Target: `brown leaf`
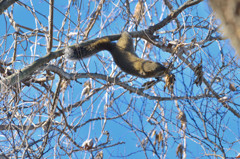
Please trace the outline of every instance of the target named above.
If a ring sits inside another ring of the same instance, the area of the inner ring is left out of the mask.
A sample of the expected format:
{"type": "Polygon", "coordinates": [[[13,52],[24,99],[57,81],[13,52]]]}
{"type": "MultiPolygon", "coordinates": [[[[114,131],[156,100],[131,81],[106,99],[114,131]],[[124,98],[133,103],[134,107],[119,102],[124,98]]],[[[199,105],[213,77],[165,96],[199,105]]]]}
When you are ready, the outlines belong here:
{"type": "Polygon", "coordinates": [[[90,81],[86,81],[83,86],[84,87],[82,91],[81,97],[85,96],[83,95],[88,96],[92,88],[91,82],[90,81]]]}
{"type": "Polygon", "coordinates": [[[155,129],[152,133],[151,137],[153,138],[155,135],[156,134],[156,130],[155,129]]]}
{"type": "Polygon", "coordinates": [[[134,15],[133,16],[135,20],[137,26],[139,24],[142,19],[144,11],[144,7],[143,2],[142,0],[139,0],[135,8],[134,15]]]}
{"type": "Polygon", "coordinates": [[[99,151],[94,159],[103,159],[103,151],[100,151],[100,153],[99,151]]]}
{"type": "Polygon", "coordinates": [[[61,85],[61,91],[65,91],[70,83],[70,80],[63,79],[61,85]]]}
{"type": "Polygon", "coordinates": [[[159,131],[158,138],[158,144],[160,144],[160,143],[163,139],[163,134],[160,132],[159,131]]]}
{"type": "Polygon", "coordinates": [[[156,146],[156,140],[154,140],[153,145],[156,146]]]}
{"type": "Polygon", "coordinates": [[[169,91],[169,92],[173,94],[174,85],[175,81],[176,81],[175,76],[174,74],[167,74],[165,77],[165,81],[164,92],[167,87],[169,91]]]}
{"type": "Polygon", "coordinates": [[[181,122],[181,127],[182,129],[185,124],[186,126],[187,121],[185,113],[182,111],[180,111],[177,117],[181,122]]]}
{"type": "Polygon", "coordinates": [[[233,83],[229,83],[229,89],[232,91],[236,91],[237,90],[234,84],[233,83]]]}
{"type": "Polygon", "coordinates": [[[177,148],[176,153],[176,155],[180,158],[182,158],[183,150],[183,145],[180,143],[177,148]]]}
{"type": "Polygon", "coordinates": [[[194,82],[197,86],[201,85],[203,80],[203,76],[202,63],[202,59],[201,62],[195,67],[194,71],[197,77],[194,82]]]}
{"type": "Polygon", "coordinates": [[[146,147],[148,143],[148,139],[146,138],[142,140],[141,143],[142,147],[145,148],[146,148],[146,147]]]}

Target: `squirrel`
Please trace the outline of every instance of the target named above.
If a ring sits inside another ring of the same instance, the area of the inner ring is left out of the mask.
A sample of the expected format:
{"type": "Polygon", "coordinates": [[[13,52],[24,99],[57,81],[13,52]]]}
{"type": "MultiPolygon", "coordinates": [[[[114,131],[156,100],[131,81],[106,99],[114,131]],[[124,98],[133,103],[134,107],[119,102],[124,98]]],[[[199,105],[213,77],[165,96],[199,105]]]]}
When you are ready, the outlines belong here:
{"type": "Polygon", "coordinates": [[[121,68],[121,70],[127,73],[135,76],[144,78],[157,77],[162,76],[167,70],[167,68],[162,65],[162,64],[148,60],[144,60],[144,59],[138,57],[134,50],[133,41],[132,37],[129,33],[125,31],[125,32],[121,33],[121,36],[117,42],[118,43],[111,42],[109,38],[103,38],[92,41],[87,42],[86,45],[80,46],[82,45],[75,45],[68,47],[65,48],[64,52],[64,56],[68,59],[73,60],[77,60],[92,56],[93,55],[101,51],[106,50],[110,52],[117,66],[121,68]]]}

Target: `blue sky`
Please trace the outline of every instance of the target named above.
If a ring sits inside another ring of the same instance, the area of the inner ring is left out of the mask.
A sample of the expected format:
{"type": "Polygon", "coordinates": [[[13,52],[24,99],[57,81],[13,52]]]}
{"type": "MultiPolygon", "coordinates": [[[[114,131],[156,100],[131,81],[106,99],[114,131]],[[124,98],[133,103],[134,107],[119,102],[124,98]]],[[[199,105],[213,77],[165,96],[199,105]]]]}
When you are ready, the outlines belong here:
{"type": "MultiPolygon", "coordinates": [[[[128,122],[134,125],[138,129],[149,133],[154,130],[158,132],[162,131],[164,127],[164,122],[157,125],[151,125],[147,120],[158,101],[149,100],[134,93],[125,93],[124,89],[118,86],[109,85],[105,91],[101,91],[80,107],[76,108],[70,113],[66,113],[67,119],[70,124],[72,121],[74,126],[96,117],[100,117],[104,116],[104,105],[108,104],[114,98],[120,97],[108,110],[107,117],[111,118],[126,111],[130,104],[130,112],[118,120],[108,120],[104,129],[110,133],[111,144],[122,142],[126,143],[110,148],[104,149],[104,158],[121,158],[122,155],[126,158],[145,158],[143,151],[138,147],[140,140],[145,139],[147,134],[134,130],[129,127],[128,122]],[[88,112],[82,119],[81,110],[81,109],[88,112]],[[114,93],[113,97],[108,94],[114,93]]],[[[203,126],[198,116],[197,109],[206,114],[206,121],[215,121],[215,123],[221,122],[221,127],[215,127],[220,132],[211,132],[210,138],[214,140],[214,133],[219,133],[224,136],[224,139],[233,142],[240,139],[239,120],[224,108],[213,98],[211,105],[215,104],[214,110],[207,107],[210,103],[204,99],[196,100],[187,99],[178,102],[186,114],[189,122],[187,144],[187,158],[212,158],[210,157],[202,157],[204,153],[201,147],[195,142],[202,142],[189,137],[201,137],[201,133],[197,131],[196,126],[203,126]],[[224,131],[220,131],[223,127],[227,129],[224,131]],[[217,109],[219,114],[214,113],[217,109]],[[221,116],[225,120],[219,119],[221,116]]],[[[219,42],[221,43],[214,42],[212,45],[199,51],[194,61],[194,65],[198,64],[202,57],[205,73],[205,77],[209,82],[214,74],[221,66],[221,56],[220,51],[233,55],[234,51],[227,43],[219,42]],[[219,50],[219,45],[224,45],[225,50],[219,50]],[[213,60],[209,61],[209,55],[211,55],[213,60]],[[208,51],[213,54],[207,54],[208,51]]],[[[176,158],[176,146],[182,142],[181,135],[176,125],[179,121],[176,119],[177,111],[174,101],[161,101],[160,105],[164,111],[168,124],[168,128],[171,132],[168,139],[168,145],[167,158],[176,158]]],[[[43,36],[33,37],[30,40],[37,40],[37,45],[30,42],[23,43],[19,47],[17,61],[14,66],[15,69],[20,69],[31,63],[36,59],[46,54],[46,47],[38,45],[38,43],[46,43],[46,38],[43,36]]],[[[193,96],[203,93],[205,86],[199,87],[192,85],[193,81],[194,72],[185,65],[181,65],[178,69],[173,71],[176,75],[177,81],[175,85],[176,96],[182,96],[186,95],[193,96]],[[184,76],[179,73],[183,68],[184,76]]],[[[102,36],[120,33],[124,27],[125,21],[119,17],[112,23],[106,21],[107,17],[114,5],[103,8],[104,14],[99,19],[90,33],[90,39],[102,36]],[[99,32],[100,28],[107,22],[111,26],[99,32]]],[[[102,52],[95,56],[83,60],[85,64],[89,64],[88,72],[97,73],[110,75],[112,71],[116,66],[113,62],[110,54],[106,52],[102,52]],[[99,62],[99,58],[103,60],[109,68],[106,68],[99,62]]],[[[106,136],[101,134],[103,124],[103,120],[98,120],[85,125],[76,132],[66,132],[77,138],[76,141],[80,145],[87,138],[98,138],[100,143],[105,142],[106,136]]],[[[26,26],[33,29],[37,28],[41,30],[43,29],[30,13],[24,8],[16,4],[14,8],[14,18],[18,24],[26,26]]],[[[65,33],[59,35],[59,39],[69,45],[76,43],[76,36],[68,40],[66,36],[69,27],[71,32],[75,34],[78,14],[74,8],[70,10],[72,23],[67,20],[66,24],[63,28],[65,33]]],[[[60,11],[54,10],[54,37],[58,38],[58,32],[61,27],[65,12],[67,8],[67,1],[55,1],[55,7],[60,11]]],[[[72,80],[67,90],[67,94],[63,104],[65,107],[78,101],[81,97],[82,85],[72,80]]],[[[187,11],[182,14],[188,20],[197,15],[204,18],[211,20],[211,17],[207,17],[210,12],[206,2],[202,2],[192,11],[187,11]]],[[[37,16],[45,28],[47,27],[48,5],[45,1],[33,1],[37,16]]],[[[164,62],[172,59],[171,55],[157,48],[153,47],[149,55],[151,59],[160,62],[164,62]]],[[[152,16],[152,19],[147,18],[147,26],[141,25],[138,30],[146,29],[150,24],[157,23],[169,14],[167,8],[161,15],[162,19],[157,16],[152,16]]],[[[186,29],[187,43],[191,40],[195,33],[205,36],[207,30],[196,29],[191,30],[186,29]]],[[[239,150],[239,144],[235,144],[229,148],[227,143],[225,146],[228,157],[234,157],[239,150]]],[[[164,82],[159,82],[155,87],[155,93],[162,97],[170,97],[169,93],[163,92],[164,82]]],[[[8,24],[3,26],[4,29],[0,29],[0,34],[4,35],[7,31],[12,34],[15,30],[8,24]]],[[[140,88],[142,84],[150,79],[140,79],[127,84],[140,88]]],[[[29,96],[36,98],[42,94],[36,92],[31,88],[25,88],[23,92],[30,93],[29,96]]],[[[140,41],[135,52],[140,56],[148,57],[142,53],[144,42],[140,41]]],[[[229,70],[225,70],[223,75],[230,79],[239,78],[239,74],[229,73],[229,70]]],[[[160,33],[176,28],[173,22],[160,30],[160,33]]],[[[106,81],[100,80],[99,81],[91,80],[96,88],[102,87],[102,83],[106,84],[106,81]]],[[[73,158],[81,158],[85,156],[89,156],[89,153],[79,152],[74,154],[73,158]]],[[[160,34],[160,37],[165,36],[170,40],[176,39],[180,35],[160,34]]],[[[79,73],[86,72],[79,61],[75,70],[79,73]]],[[[13,43],[13,38],[9,36],[6,42],[6,48],[9,48],[13,43]]],[[[84,19],[87,8],[86,4],[82,4],[81,15],[84,19]]],[[[58,137],[53,136],[58,134],[52,134],[51,145],[57,145],[58,137]]],[[[11,61],[13,51],[10,49],[8,55],[1,58],[11,61]]],[[[234,95],[236,103],[240,104],[239,95],[230,92],[229,95],[234,95]]],[[[36,139],[40,138],[43,134],[43,130],[36,130],[36,139]]],[[[217,90],[229,83],[223,83],[212,86],[217,90]]],[[[85,20],[81,19],[80,28],[84,30],[85,25],[85,20]]],[[[57,87],[58,75],[53,84],[53,92],[57,87]]],[[[156,118],[161,120],[161,111],[157,110],[156,118]]],[[[121,15],[125,13],[120,10],[116,10],[115,15],[121,15]]],[[[161,2],[157,2],[156,7],[163,10],[161,2]]],[[[152,155],[152,152],[147,151],[148,158],[157,157],[152,155]]],[[[27,0],[21,1],[31,7],[31,3],[27,0]]],[[[55,153],[53,149],[46,154],[51,156],[55,153]]],[[[128,75],[121,80],[129,80],[132,75],[128,75]]],[[[74,62],[68,62],[67,67],[71,68],[74,62]]],[[[150,89],[145,92],[151,95],[155,95],[150,89]]],[[[58,42],[54,40],[54,45],[53,52],[56,48],[58,42]]],[[[0,22],[5,21],[4,17],[0,15],[0,22]]],[[[131,4],[131,10],[134,10],[135,2],[131,4]]],[[[79,79],[83,84],[87,79],[79,79]]],[[[93,2],[90,10],[96,7],[93,2]]],[[[208,125],[210,130],[215,125],[208,125]]],[[[159,155],[164,150],[159,148],[159,155]]],[[[57,121],[61,122],[61,118],[56,118],[57,121]]],[[[153,10],[148,11],[154,15],[153,10]]],[[[181,62],[177,61],[176,66],[181,62]]],[[[59,153],[63,153],[59,148],[59,153]]],[[[42,120],[48,117],[46,115],[42,120]]],[[[71,72],[69,69],[65,71],[71,72]]],[[[50,63],[55,63],[55,60],[50,63]]],[[[23,29],[25,33],[28,32],[23,29]]]]}

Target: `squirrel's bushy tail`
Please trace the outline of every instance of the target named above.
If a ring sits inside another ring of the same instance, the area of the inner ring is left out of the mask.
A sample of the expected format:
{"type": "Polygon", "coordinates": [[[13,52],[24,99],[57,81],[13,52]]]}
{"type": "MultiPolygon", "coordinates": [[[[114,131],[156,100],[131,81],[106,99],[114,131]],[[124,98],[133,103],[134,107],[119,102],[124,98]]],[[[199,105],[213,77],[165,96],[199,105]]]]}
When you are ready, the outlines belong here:
{"type": "Polygon", "coordinates": [[[103,38],[92,41],[89,41],[85,43],[77,44],[70,46],[66,47],[64,51],[64,54],[65,58],[72,60],[78,60],[89,57],[103,50],[107,50],[107,49],[111,44],[111,42],[109,38],[103,38]]]}

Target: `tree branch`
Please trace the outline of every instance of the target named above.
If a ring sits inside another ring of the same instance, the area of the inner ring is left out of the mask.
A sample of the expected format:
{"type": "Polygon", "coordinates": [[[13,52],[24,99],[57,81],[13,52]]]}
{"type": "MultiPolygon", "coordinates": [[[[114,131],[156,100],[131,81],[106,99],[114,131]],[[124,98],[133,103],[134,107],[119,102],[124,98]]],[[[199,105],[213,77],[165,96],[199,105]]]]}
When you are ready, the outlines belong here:
{"type": "Polygon", "coordinates": [[[147,29],[151,34],[165,26],[174,19],[184,10],[189,7],[197,4],[203,1],[204,0],[200,0],[192,1],[194,0],[189,0],[186,2],[176,10],[175,10],[164,19],[159,23],[155,24],[154,26],[150,26],[149,29],[147,29]]]}
{"type": "MultiPolygon", "coordinates": [[[[194,65],[187,60],[187,59],[183,57],[183,55],[186,50],[184,47],[183,45],[183,47],[179,47],[177,51],[177,53],[175,49],[176,49],[177,45],[176,46],[172,45],[171,47],[163,45],[160,45],[160,44],[156,42],[155,44],[154,42],[154,45],[162,49],[163,50],[172,54],[172,53],[176,52],[176,56],[180,59],[185,63],[186,63],[187,66],[194,71],[195,69],[194,65]]],[[[226,103],[223,99],[222,101],[221,98],[218,94],[218,93],[214,91],[214,90],[205,78],[203,76],[203,81],[204,83],[212,94],[217,98],[220,103],[222,103],[223,106],[233,113],[236,117],[240,118],[240,114],[226,103]]]]}
{"type": "Polygon", "coordinates": [[[185,96],[177,97],[178,96],[172,97],[168,97],[152,96],[146,93],[142,93],[145,89],[144,88],[140,88],[134,87],[120,81],[120,79],[116,77],[110,77],[105,75],[94,73],[68,73],[61,69],[56,66],[51,65],[47,65],[44,69],[58,74],[59,76],[68,80],[75,80],[81,78],[86,78],[101,79],[122,87],[132,93],[135,93],[139,95],[147,98],[151,100],[165,101],[185,99],[199,99],[207,97],[214,97],[210,95],[207,95],[191,96],[189,97],[185,96]]]}

